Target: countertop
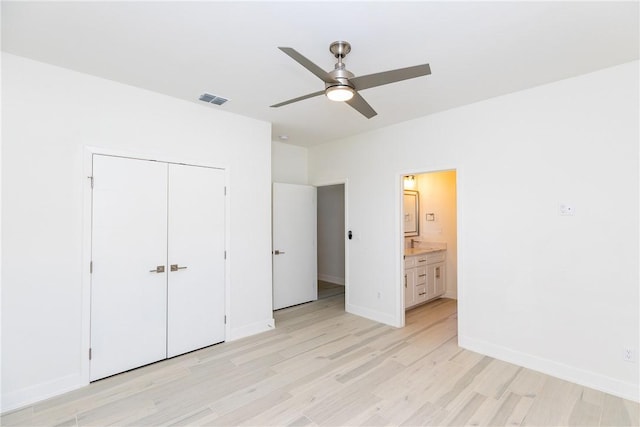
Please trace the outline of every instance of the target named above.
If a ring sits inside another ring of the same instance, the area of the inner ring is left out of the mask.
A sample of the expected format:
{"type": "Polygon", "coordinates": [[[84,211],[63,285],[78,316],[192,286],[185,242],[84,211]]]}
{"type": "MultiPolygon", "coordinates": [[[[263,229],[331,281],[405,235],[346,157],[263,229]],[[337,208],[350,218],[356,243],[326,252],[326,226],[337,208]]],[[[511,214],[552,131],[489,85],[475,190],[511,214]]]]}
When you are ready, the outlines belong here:
{"type": "Polygon", "coordinates": [[[407,256],[414,256],[419,255],[436,252],[443,251],[447,250],[445,249],[447,248],[439,247],[418,247],[414,248],[409,248],[405,249],[404,255],[407,256]]]}

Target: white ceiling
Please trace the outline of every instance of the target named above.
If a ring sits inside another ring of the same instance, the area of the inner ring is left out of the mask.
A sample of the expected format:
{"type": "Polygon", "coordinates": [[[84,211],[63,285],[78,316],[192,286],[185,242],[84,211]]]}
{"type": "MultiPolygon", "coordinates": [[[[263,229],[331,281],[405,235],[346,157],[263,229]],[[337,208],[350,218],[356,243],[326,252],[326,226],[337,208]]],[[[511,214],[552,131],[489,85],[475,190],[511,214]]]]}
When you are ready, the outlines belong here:
{"type": "Polygon", "coordinates": [[[367,131],[466,104],[638,59],[639,55],[639,2],[396,2],[147,2],[18,2],[2,1],[2,49],[8,52],[198,103],[204,108],[218,109],[272,122],[274,141],[281,135],[289,135],[288,143],[307,146],[367,131]],[[356,76],[425,63],[431,64],[432,75],[360,92],[379,114],[368,120],[345,104],[330,102],[324,95],[275,109],[269,105],[325,88],[320,80],[276,48],[280,46],[292,47],[327,71],[333,69],[334,59],[327,47],[335,40],[350,41],[353,49],[344,62],[356,76]],[[209,105],[197,100],[204,91],[232,99],[222,106],[209,105]]]}

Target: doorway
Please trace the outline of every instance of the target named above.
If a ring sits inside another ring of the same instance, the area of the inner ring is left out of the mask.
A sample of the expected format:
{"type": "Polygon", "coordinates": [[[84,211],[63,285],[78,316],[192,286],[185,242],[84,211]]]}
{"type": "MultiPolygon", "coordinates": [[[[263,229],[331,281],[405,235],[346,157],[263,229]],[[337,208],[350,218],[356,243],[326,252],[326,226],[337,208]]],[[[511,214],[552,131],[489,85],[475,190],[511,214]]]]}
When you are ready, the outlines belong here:
{"type": "Polygon", "coordinates": [[[457,242],[458,238],[457,223],[457,170],[428,171],[408,174],[401,177],[403,193],[402,204],[402,239],[403,293],[404,311],[439,298],[457,299],[457,242]]]}
{"type": "Polygon", "coordinates": [[[317,235],[318,299],[327,298],[345,293],[346,286],[345,261],[345,217],[345,183],[321,186],[317,187],[317,235]]]}

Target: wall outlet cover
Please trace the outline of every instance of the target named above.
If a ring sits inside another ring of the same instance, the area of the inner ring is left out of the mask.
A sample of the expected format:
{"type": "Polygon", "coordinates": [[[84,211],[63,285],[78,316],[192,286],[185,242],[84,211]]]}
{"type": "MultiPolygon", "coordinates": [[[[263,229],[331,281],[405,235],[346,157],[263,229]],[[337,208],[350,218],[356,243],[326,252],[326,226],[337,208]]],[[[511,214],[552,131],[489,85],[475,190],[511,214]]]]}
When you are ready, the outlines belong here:
{"type": "Polygon", "coordinates": [[[624,348],[623,351],[623,360],[629,362],[635,362],[635,351],[633,351],[633,349],[628,348],[624,348]]]}
{"type": "Polygon", "coordinates": [[[575,208],[572,204],[568,203],[560,203],[559,206],[559,214],[563,216],[573,216],[575,213],[575,208]]]}

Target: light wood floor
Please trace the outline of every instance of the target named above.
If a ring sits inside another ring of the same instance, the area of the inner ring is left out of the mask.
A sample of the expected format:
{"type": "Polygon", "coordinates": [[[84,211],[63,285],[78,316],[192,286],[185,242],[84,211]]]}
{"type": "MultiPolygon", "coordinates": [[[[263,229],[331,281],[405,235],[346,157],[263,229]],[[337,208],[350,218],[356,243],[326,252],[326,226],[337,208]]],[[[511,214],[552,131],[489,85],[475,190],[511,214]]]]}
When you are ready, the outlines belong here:
{"type": "Polygon", "coordinates": [[[340,294],[344,294],[345,290],[345,286],[329,282],[318,280],[318,299],[323,299],[340,294]]]}
{"type": "Polygon", "coordinates": [[[461,349],[457,345],[456,301],[440,300],[407,312],[407,327],[396,329],[345,313],[343,294],[330,298],[276,312],[277,329],[263,334],[211,347],[97,382],[86,387],[3,416],[2,425],[49,425],[72,426],[97,425],[281,425],[285,426],[402,425],[521,425],[540,426],[639,425],[638,404],[461,349]]]}

